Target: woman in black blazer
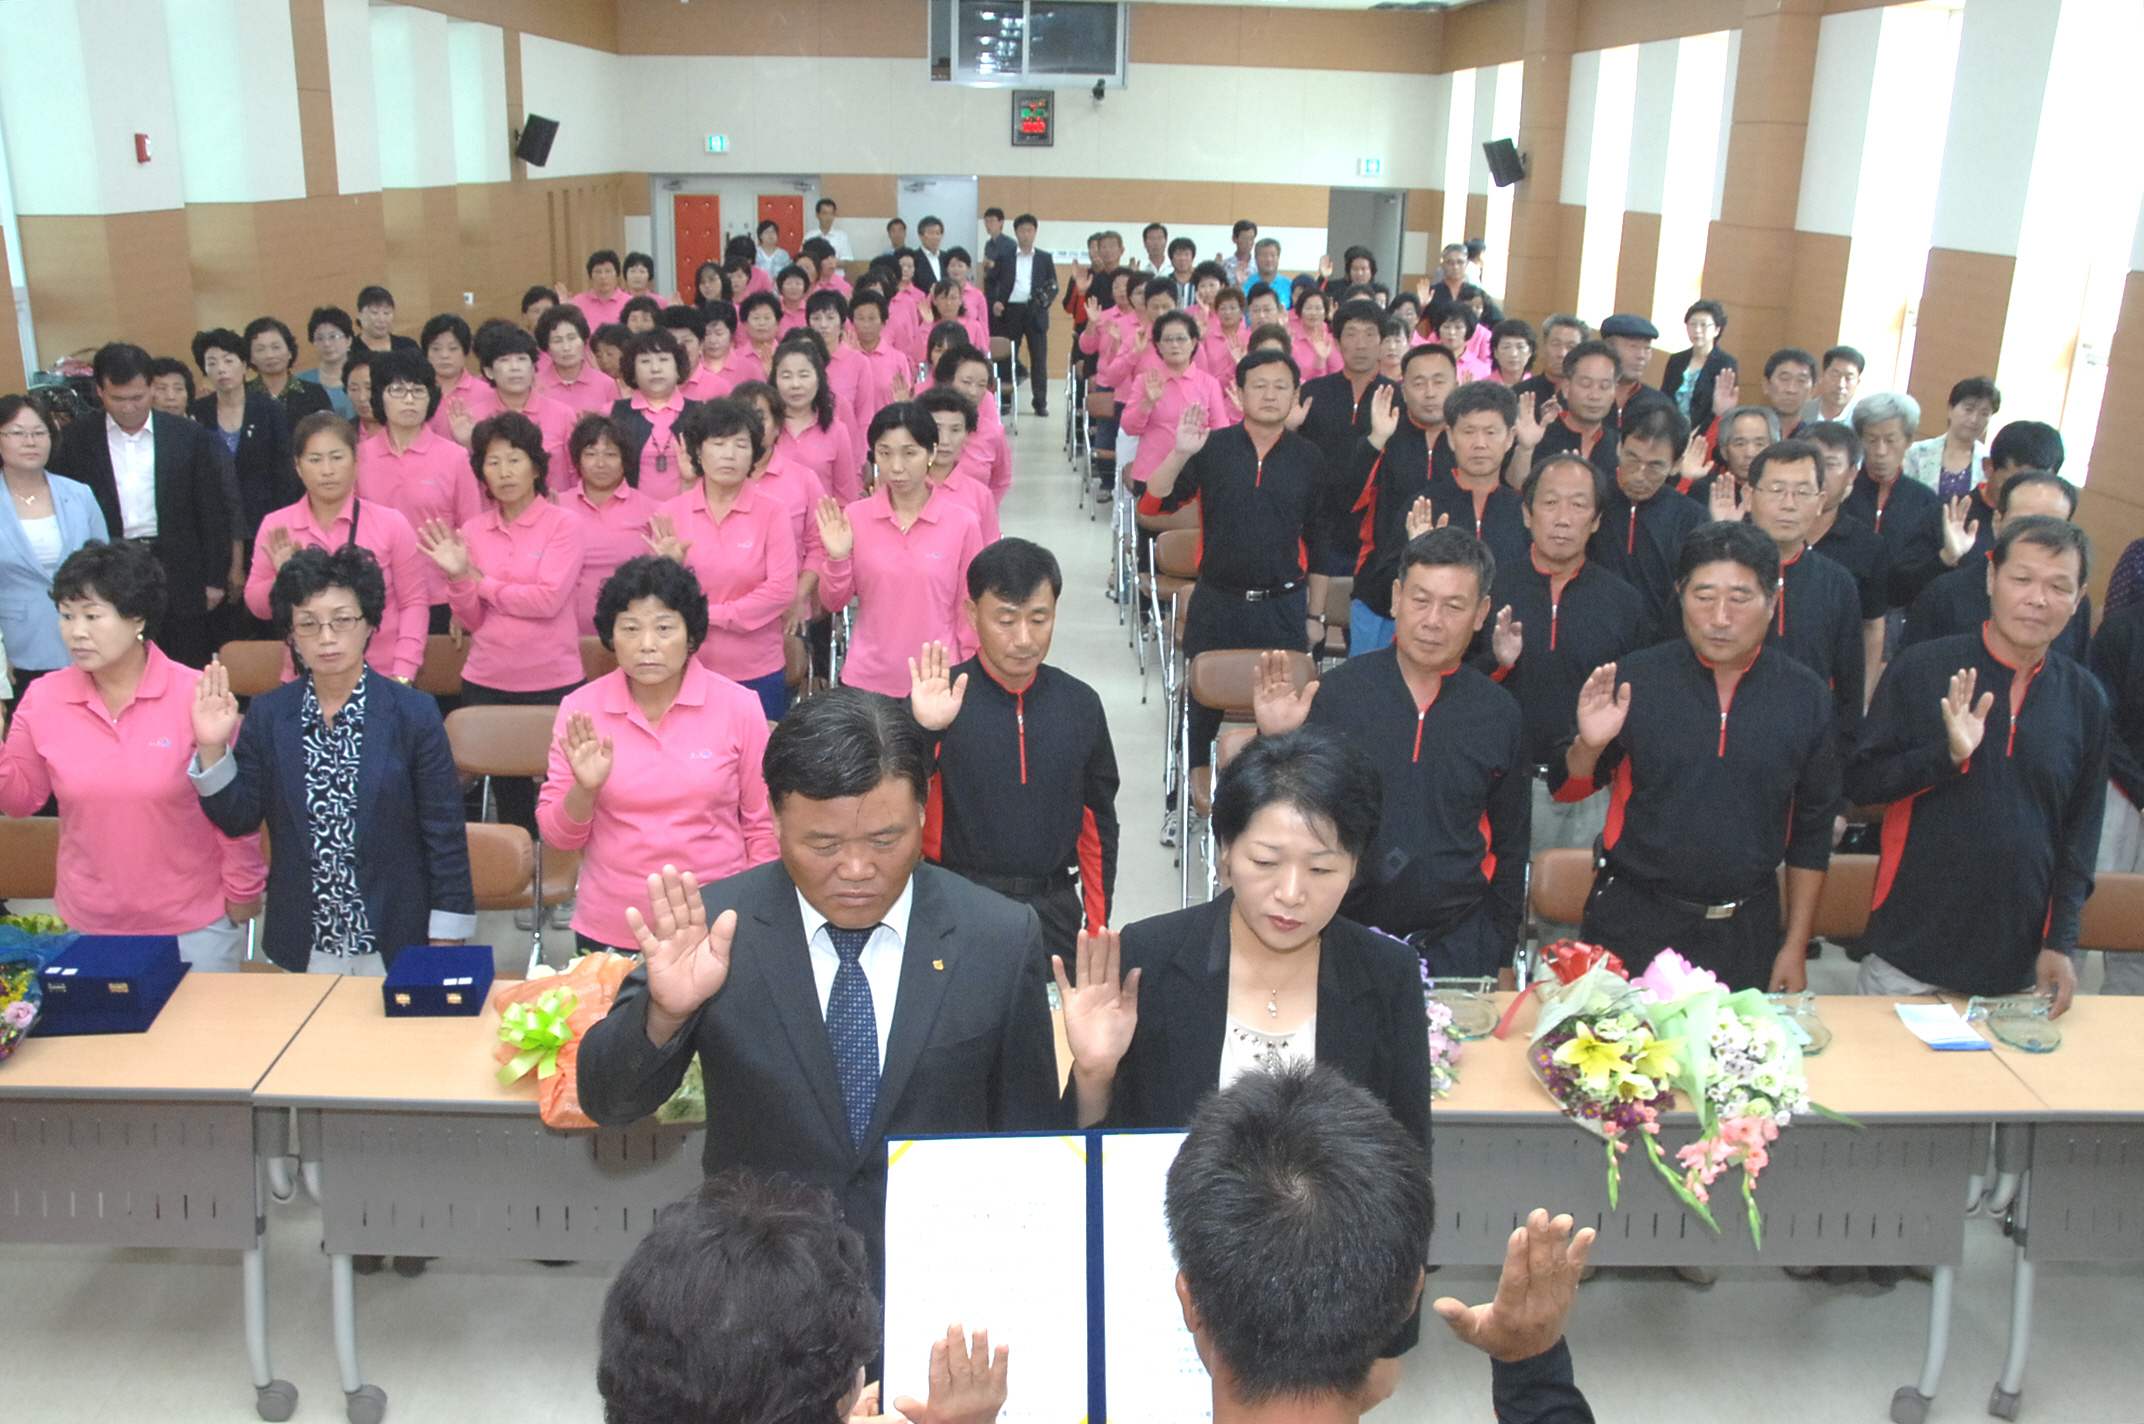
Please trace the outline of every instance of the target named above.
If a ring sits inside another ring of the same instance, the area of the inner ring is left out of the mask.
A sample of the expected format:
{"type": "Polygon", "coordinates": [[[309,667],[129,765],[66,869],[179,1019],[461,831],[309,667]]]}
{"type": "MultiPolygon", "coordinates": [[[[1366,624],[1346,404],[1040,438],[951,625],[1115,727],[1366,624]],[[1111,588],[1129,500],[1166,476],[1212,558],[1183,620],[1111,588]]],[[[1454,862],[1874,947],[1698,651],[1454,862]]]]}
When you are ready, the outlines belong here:
{"type": "Polygon", "coordinates": [[[235,466],[241,504],[232,521],[232,537],[249,545],[241,570],[250,565],[250,545],[265,514],[305,495],[293,462],[289,421],[279,400],[263,391],[246,390],[249,355],[246,341],[236,332],[221,328],[197,333],[191,346],[195,363],[209,379],[212,389],[189,404],[188,414],[220,440],[235,466]]]}
{"type": "Polygon", "coordinates": [[[206,815],[227,837],[268,826],[273,850],[263,943],[270,960],[293,972],[382,974],[408,944],[464,942],[476,930],[462,797],[444,729],[432,698],[366,668],[364,650],[384,614],[385,581],[369,550],[347,545],[337,550],[302,548],[283,563],[269,595],[275,627],[289,642],[301,676],[253,699],[233,747],[240,716],[223,665],[213,662],[197,684],[193,723],[198,756],[192,775],[206,815]]]}
{"type": "Polygon", "coordinates": [[[1227,769],[1213,800],[1213,822],[1232,888],[1210,903],[1135,923],[1121,933],[1083,937],[1077,989],[1056,966],[1075,1068],[1066,1093],[1078,1099],[1080,1123],[1127,1129],[1184,1127],[1200,1102],[1240,1073],[1274,1060],[1307,1059],[1335,1066],[1379,1099],[1428,1152],[1431,1098],[1426,1019],[1418,959],[1410,947],[1339,916],[1339,906],[1376,831],[1380,801],[1378,772],[1362,753],[1321,728],[1256,739],[1227,769]]]}
{"type": "Polygon", "coordinates": [[[1669,356],[1659,388],[1684,411],[1690,420],[1692,432],[1702,433],[1708,430],[1715,415],[1714,396],[1717,379],[1722,372],[1738,370],[1737,359],[1717,346],[1727,326],[1727,315],[1721,303],[1702,298],[1687,309],[1684,322],[1692,347],[1669,356]],[[1694,363],[1700,368],[1686,400],[1682,397],[1686,374],[1694,363]]]}

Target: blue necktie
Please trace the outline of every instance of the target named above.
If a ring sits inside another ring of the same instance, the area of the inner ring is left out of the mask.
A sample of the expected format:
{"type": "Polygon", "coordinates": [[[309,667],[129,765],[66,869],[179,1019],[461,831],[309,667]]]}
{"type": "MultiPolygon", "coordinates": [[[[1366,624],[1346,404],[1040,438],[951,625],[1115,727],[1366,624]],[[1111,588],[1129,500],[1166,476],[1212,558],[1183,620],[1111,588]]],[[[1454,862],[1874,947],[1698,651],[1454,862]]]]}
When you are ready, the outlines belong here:
{"type": "Polygon", "coordinates": [[[827,1001],[826,1023],[853,1143],[862,1144],[874,1112],[880,1074],[877,1027],[870,985],[860,965],[860,955],[877,927],[847,930],[828,924],[825,929],[840,961],[827,1001]]]}

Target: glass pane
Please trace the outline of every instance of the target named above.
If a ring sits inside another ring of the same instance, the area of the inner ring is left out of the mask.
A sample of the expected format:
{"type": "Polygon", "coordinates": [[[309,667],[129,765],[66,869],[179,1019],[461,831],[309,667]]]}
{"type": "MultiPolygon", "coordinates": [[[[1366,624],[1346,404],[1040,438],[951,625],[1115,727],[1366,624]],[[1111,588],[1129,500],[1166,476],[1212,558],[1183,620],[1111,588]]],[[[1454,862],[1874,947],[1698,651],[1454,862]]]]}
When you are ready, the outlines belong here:
{"type": "Polygon", "coordinates": [[[1022,43],[1023,21],[1020,0],[959,0],[958,45],[954,67],[962,79],[988,80],[1017,80],[1022,71],[1022,43]]]}
{"type": "Polygon", "coordinates": [[[1086,0],[1031,0],[1029,7],[1029,72],[1033,74],[1115,76],[1118,68],[1118,4],[1086,0]]]}
{"type": "Polygon", "coordinates": [[[953,34],[953,0],[930,0],[928,12],[928,52],[931,81],[948,83],[952,77],[953,34]]]}

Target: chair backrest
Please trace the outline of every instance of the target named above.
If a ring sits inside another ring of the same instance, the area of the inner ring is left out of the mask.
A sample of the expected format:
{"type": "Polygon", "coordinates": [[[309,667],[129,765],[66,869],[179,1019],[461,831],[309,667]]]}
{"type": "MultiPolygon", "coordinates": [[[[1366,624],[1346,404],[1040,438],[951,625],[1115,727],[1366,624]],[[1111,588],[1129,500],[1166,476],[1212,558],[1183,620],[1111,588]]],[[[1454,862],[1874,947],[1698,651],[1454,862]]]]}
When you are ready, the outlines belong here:
{"type": "Polygon", "coordinates": [[[1150,532],[1198,528],[1200,523],[1199,505],[1196,501],[1173,511],[1153,514],[1142,512],[1136,513],[1136,520],[1140,528],[1150,532]]]}
{"type": "Polygon", "coordinates": [[[1153,554],[1155,570],[1166,576],[1185,579],[1196,579],[1198,575],[1200,532],[1195,528],[1168,529],[1155,539],[1153,554]]]}
{"type": "Polygon", "coordinates": [[[444,722],[457,769],[472,776],[545,776],[557,710],[550,706],[492,706],[460,707],[448,715],[444,722]]]}
{"type": "Polygon", "coordinates": [[[412,686],[434,696],[456,696],[462,691],[462,670],[467,654],[467,642],[458,648],[451,637],[445,634],[428,635],[422,664],[412,679],[412,686]]]}
{"type": "Polygon", "coordinates": [[[60,822],[55,817],[31,817],[22,819],[0,818],[0,899],[50,899],[56,894],[56,867],[60,822]]]}
{"type": "Polygon", "coordinates": [[[222,644],[217,656],[226,668],[232,692],[238,696],[250,698],[272,690],[283,682],[286,653],[285,644],[272,640],[235,640],[222,644]]]}
{"type": "Polygon", "coordinates": [[[466,822],[472,886],[478,910],[516,909],[528,904],[535,870],[535,851],[532,838],[522,826],[504,823],[466,822]]]}
{"type": "MultiPolygon", "coordinates": [[[[1204,706],[1227,712],[1247,713],[1252,710],[1256,673],[1262,651],[1250,649],[1230,649],[1201,653],[1191,661],[1189,687],[1193,698],[1204,706]]],[[[1287,653],[1294,687],[1301,688],[1316,677],[1316,666],[1306,653],[1291,650],[1287,653]]]]}
{"type": "Polygon", "coordinates": [[[2098,872],[2095,877],[2095,889],[2083,907],[2079,941],[2080,948],[2119,952],[2144,950],[2144,874],[2129,872],[2098,872]]]}
{"type": "Polygon", "coordinates": [[[616,669],[619,663],[613,650],[605,647],[599,637],[594,635],[584,635],[579,640],[579,651],[584,674],[584,681],[592,681],[616,669]]]}
{"type": "Polygon", "coordinates": [[[1232,726],[1225,729],[1218,735],[1213,763],[1214,774],[1217,778],[1228,766],[1259,735],[1255,726],[1232,726]]]}
{"type": "Polygon", "coordinates": [[[1831,859],[1812,927],[1812,934],[1833,938],[1857,938],[1865,932],[1871,910],[1879,856],[1855,853],[1834,853],[1831,859]]]}
{"type": "Polygon", "coordinates": [[[1543,919],[1565,924],[1577,924],[1583,920],[1586,902],[1591,892],[1594,877],[1592,852],[1584,849],[1561,848],[1544,851],[1533,858],[1530,879],[1530,898],[1535,913],[1543,919]]]}
{"type": "Polygon", "coordinates": [[[1351,576],[1333,576],[1328,580],[1326,605],[1323,610],[1316,610],[1329,621],[1345,628],[1351,615],[1352,590],[1355,579],[1351,576]]]}

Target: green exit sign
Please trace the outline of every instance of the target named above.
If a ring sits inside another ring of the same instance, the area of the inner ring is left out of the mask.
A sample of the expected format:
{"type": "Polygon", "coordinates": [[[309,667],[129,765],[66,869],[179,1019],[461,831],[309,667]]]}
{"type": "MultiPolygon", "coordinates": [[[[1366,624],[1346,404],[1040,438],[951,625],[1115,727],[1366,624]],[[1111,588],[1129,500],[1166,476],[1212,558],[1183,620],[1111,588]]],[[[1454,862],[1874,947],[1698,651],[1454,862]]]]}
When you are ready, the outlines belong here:
{"type": "Polygon", "coordinates": [[[706,146],[707,152],[716,154],[729,152],[730,142],[729,136],[720,134],[706,136],[706,146]]]}

